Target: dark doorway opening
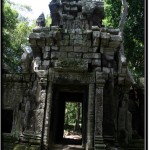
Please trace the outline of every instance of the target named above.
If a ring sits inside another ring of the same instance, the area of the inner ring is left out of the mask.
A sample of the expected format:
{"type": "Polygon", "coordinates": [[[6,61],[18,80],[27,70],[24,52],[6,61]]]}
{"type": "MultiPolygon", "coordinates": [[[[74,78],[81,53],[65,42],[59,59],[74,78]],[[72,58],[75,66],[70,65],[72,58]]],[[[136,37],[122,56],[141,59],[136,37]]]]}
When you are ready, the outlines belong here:
{"type": "Polygon", "coordinates": [[[11,133],[13,120],[13,110],[6,109],[2,109],[2,133],[11,133]]]}
{"type": "Polygon", "coordinates": [[[86,127],[87,107],[87,94],[88,92],[86,87],[85,89],[85,85],[81,90],[81,86],[76,88],[76,90],[74,86],[73,88],[69,87],[67,87],[67,88],[58,86],[54,88],[54,89],[52,105],[51,126],[50,124],[50,145],[62,144],[65,145],[80,145],[84,146],[86,142],[86,127]]]}

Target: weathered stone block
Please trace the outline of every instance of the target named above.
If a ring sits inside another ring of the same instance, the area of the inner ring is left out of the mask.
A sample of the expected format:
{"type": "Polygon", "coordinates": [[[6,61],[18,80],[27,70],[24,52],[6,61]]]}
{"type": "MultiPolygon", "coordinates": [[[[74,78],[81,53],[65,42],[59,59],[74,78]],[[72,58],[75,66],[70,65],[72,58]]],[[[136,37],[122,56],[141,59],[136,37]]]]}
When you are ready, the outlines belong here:
{"type": "Polygon", "coordinates": [[[50,51],[50,46],[45,46],[45,51],[48,52],[50,51]]]}
{"type": "Polygon", "coordinates": [[[54,51],[59,51],[59,47],[57,46],[51,46],[51,50],[54,51]]]}
{"type": "Polygon", "coordinates": [[[43,59],[50,59],[50,52],[44,52],[43,55],[43,59]]]}
{"type": "Polygon", "coordinates": [[[74,46],[82,46],[83,44],[83,40],[74,40],[74,46]]]}
{"type": "Polygon", "coordinates": [[[110,35],[110,40],[115,41],[122,41],[122,37],[119,35],[110,35]]]}
{"type": "Polygon", "coordinates": [[[74,40],[69,40],[69,45],[72,46],[74,45],[74,40]]]}
{"type": "Polygon", "coordinates": [[[63,40],[69,40],[69,35],[68,34],[64,34],[63,36],[63,40]]]}
{"type": "Polygon", "coordinates": [[[32,33],[29,35],[29,39],[40,39],[40,33],[32,33]]]}
{"type": "Polygon", "coordinates": [[[62,40],[58,42],[58,45],[62,46],[66,46],[69,45],[69,40],[62,40]]]}
{"type": "Polygon", "coordinates": [[[78,11],[77,6],[73,6],[75,7],[71,7],[70,11],[77,11],[77,9],[78,11]]]}
{"type": "Polygon", "coordinates": [[[110,33],[105,32],[101,32],[101,35],[100,35],[102,39],[110,39],[110,33]]]}
{"type": "Polygon", "coordinates": [[[93,34],[83,34],[83,40],[90,40],[92,36],[91,35],[93,34]]]}
{"type": "Polygon", "coordinates": [[[82,22],[78,21],[75,23],[77,26],[76,30],[75,28],[75,33],[78,34],[83,34],[81,29],[80,28],[82,22]],[[78,27],[79,27],[79,28],[78,29],[78,27]]]}
{"type": "Polygon", "coordinates": [[[61,69],[62,68],[66,70],[73,70],[71,71],[76,70],[80,71],[83,70],[87,70],[88,65],[83,61],[80,59],[60,59],[62,60],[57,60],[55,63],[55,67],[61,69]]]}
{"type": "Polygon", "coordinates": [[[47,66],[49,66],[50,62],[50,60],[44,60],[43,62],[42,60],[42,65],[47,66]]]}
{"type": "Polygon", "coordinates": [[[109,74],[111,70],[109,70],[111,69],[107,67],[103,67],[103,72],[106,72],[104,73],[109,74]]]}
{"type": "Polygon", "coordinates": [[[58,56],[58,52],[51,52],[51,59],[56,59],[60,56],[58,56]]]}
{"type": "Polygon", "coordinates": [[[70,29],[69,31],[70,35],[71,33],[74,34],[75,34],[75,29],[70,29]]]}
{"type": "Polygon", "coordinates": [[[83,39],[91,40],[92,38],[92,30],[87,30],[83,32],[83,39]]]}
{"type": "Polygon", "coordinates": [[[73,58],[81,58],[82,54],[83,53],[78,53],[70,52],[69,54],[68,52],[68,57],[73,58]]]}
{"type": "Polygon", "coordinates": [[[46,38],[46,45],[53,46],[54,44],[54,40],[51,38],[46,38]]]}
{"type": "Polygon", "coordinates": [[[75,39],[75,34],[70,34],[70,39],[73,40],[75,39]]]}
{"type": "Polygon", "coordinates": [[[92,62],[92,66],[101,66],[101,60],[99,59],[93,59],[92,62]]]}
{"type": "Polygon", "coordinates": [[[119,41],[113,41],[109,42],[109,47],[112,48],[118,48],[120,46],[121,42],[119,41]]]}
{"type": "Polygon", "coordinates": [[[53,59],[62,58],[66,58],[67,56],[67,52],[51,52],[51,58],[53,59]]]}
{"type": "Polygon", "coordinates": [[[97,26],[92,26],[92,30],[95,31],[99,31],[101,29],[97,26]]]}
{"type": "Polygon", "coordinates": [[[106,75],[102,72],[97,71],[96,74],[96,82],[101,84],[104,85],[105,81],[106,75]]]}
{"type": "Polygon", "coordinates": [[[73,50],[73,46],[61,46],[60,49],[60,51],[68,52],[72,52],[73,50]]]}
{"type": "Polygon", "coordinates": [[[100,39],[99,38],[95,38],[94,40],[93,38],[93,46],[94,46],[98,47],[100,43],[100,39]]]}
{"type": "Polygon", "coordinates": [[[124,74],[128,73],[127,72],[127,68],[122,68],[121,72],[124,74]]]}
{"type": "Polygon", "coordinates": [[[117,34],[121,31],[118,29],[107,29],[107,32],[114,35],[119,35],[117,34]]]}
{"type": "Polygon", "coordinates": [[[65,11],[69,11],[70,9],[70,7],[65,5],[64,8],[65,11]]]}
{"type": "Polygon", "coordinates": [[[37,45],[41,46],[45,46],[45,40],[37,40],[36,43],[37,41],[37,45]]]}
{"type": "Polygon", "coordinates": [[[110,38],[110,34],[105,32],[101,32],[101,45],[104,45],[102,46],[108,47],[110,38]]]}
{"type": "Polygon", "coordinates": [[[93,38],[99,38],[100,36],[100,31],[93,31],[93,38]]]}
{"type": "Polygon", "coordinates": [[[101,57],[100,53],[85,53],[84,55],[83,53],[83,58],[101,58],[101,57]]]}
{"type": "Polygon", "coordinates": [[[114,50],[116,49],[112,48],[103,48],[103,52],[108,53],[114,53],[114,50]]]}
{"type": "Polygon", "coordinates": [[[60,31],[53,31],[53,38],[56,40],[61,40],[62,38],[60,31]]]}
{"type": "Polygon", "coordinates": [[[47,34],[46,38],[53,38],[53,32],[51,30],[48,35],[47,34]]]}
{"type": "Polygon", "coordinates": [[[43,32],[40,33],[40,37],[41,39],[45,38],[45,33],[43,32]]]}
{"type": "Polygon", "coordinates": [[[75,46],[74,48],[74,52],[88,52],[88,47],[82,46],[75,46]]]}
{"type": "Polygon", "coordinates": [[[82,45],[85,46],[90,47],[91,45],[91,40],[83,40],[83,41],[82,45]]]}
{"type": "Polygon", "coordinates": [[[83,38],[82,34],[76,34],[75,37],[76,40],[82,40],[83,38]]]}
{"type": "Polygon", "coordinates": [[[89,47],[88,51],[91,52],[97,52],[98,51],[98,47],[89,47]]]}
{"type": "Polygon", "coordinates": [[[32,45],[36,45],[36,40],[32,39],[29,39],[29,43],[32,45]]]}
{"type": "Polygon", "coordinates": [[[81,59],[88,64],[88,63],[92,63],[92,59],[81,59]]]}
{"type": "Polygon", "coordinates": [[[59,26],[51,26],[51,31],[59,31],[60,30],[59,26]]]}

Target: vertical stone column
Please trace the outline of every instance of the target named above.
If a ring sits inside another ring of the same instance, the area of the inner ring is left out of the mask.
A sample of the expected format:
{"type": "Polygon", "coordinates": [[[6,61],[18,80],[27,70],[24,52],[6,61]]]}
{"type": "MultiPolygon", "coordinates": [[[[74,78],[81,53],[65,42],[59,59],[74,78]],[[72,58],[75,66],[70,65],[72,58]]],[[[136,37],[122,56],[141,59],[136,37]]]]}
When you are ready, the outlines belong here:
{"type": "Polygon", "coordinates": [[[101,72],[97,72],[96,75],[96,86],[95,101],[95,127],[94,144],[95,150],[105,150],[106,145],[104,144],[103,139],[103,88],[105,83],[105,79],[103,78],[103,74],[101,72]]]}
{"type": "Polygon", "coordinates": [[[94,94],[94,84],[90,84],[89,86],[89,90],[88,103],[88,109],[87,124],[87,141],[86,150],[93,150],[94,142],[94,97],[95,99],[94,94]]]}
{"type": "Polygon", "coordinates": [[[45,110],[46,108],[45,112],[46,110],[45,115],[44,129],[44,133],[43,142],[45,146],[48,146],[49,138],[49,131],[50,125],[51,113],[52,99],[52,82],[49,82],[48,84],[47,97],[46,106],[45,110]]]}

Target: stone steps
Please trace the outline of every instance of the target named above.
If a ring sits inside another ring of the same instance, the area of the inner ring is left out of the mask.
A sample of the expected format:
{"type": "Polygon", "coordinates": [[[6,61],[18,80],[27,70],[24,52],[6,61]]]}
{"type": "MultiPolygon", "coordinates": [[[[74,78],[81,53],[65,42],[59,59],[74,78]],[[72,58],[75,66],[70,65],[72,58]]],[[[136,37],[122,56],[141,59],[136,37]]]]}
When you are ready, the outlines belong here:
{"type": "Polygon", "coordinates": [[[101,136],[96,136],[94,141],[95,149],[96,150],[106,150],[106,145],[105,145],[101,136]]]}

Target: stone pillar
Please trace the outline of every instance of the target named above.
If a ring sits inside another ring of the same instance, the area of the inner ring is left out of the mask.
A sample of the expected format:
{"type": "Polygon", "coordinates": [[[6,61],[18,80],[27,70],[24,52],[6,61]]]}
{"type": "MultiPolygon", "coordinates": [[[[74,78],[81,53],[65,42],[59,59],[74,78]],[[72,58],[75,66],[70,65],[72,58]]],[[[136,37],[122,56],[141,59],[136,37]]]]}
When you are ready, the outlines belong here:
{"type": "Polygon", "coordinates": [[[89,90],[88,103],[88,110],[87,125],[87,141],[86,150],[93,150],[94,140],[94,84],[90,84],[89,86],[89,90]]]}
{"type": "Polygon", "coordinates": [[[103,88],[105,83],[105,79],[103,78],[103,74],[101,72],[97,72],[96,75],[96,86],[95,101],[95,127],[94,144],[95,150],[105,150],[106,145],[104,144],[103,139],[103,88]]]}
{"type": "Polygon", "coordinates": [[[49,83],[48,84],[47,97],[45,115],[44,130],[44,135],[43,142],[45,146],[48,146],[49,138],[49,131],[50,125],[51,113],[52,99],[52,82],[51,82],[49,83]]]}

